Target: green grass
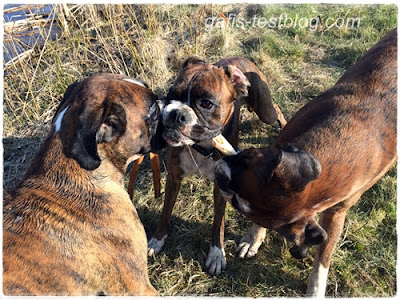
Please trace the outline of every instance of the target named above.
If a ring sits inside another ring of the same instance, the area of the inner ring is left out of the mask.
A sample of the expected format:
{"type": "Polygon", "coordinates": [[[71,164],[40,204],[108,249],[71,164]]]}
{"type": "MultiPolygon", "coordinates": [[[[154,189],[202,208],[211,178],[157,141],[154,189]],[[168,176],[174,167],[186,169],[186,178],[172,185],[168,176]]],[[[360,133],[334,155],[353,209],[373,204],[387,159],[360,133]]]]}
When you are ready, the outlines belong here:
{"type": "MultiPolygon", "coordinates": [[[[334,5],[330,4],[274,5],[241,5],[79,5],[71,8],[72,16],[67,20],[68,27],[58,39],[36,48],[30,56],[7,67],[4,79],[4,140],[4,189],[10,191],[26,169],[38,147],[48,131],[52,117],[66,87],[71,83],[100,71],[126,74],[145,80],[159,96],[165,94],[179,72],[182,63],[189,55],[198,55],[213,63],[228,55],[240,55],[252,60],[266,76],[269,82],[274,102],[279,104],[288,120],[302,106],[320,93],[333,85],[346,69],[391,29],[397,26],[397,5],[334,5]],[[314,31],[307,28],[259,29],[247,25],[243,28],[227,27],[206,31],[203,23],[207,17],[230,12],[249,20],[255,15],[267,18],[285,13],[290,17],[321,18],[322,23],[330,17],[361,17],[360,27],[354,29],[334,28],[314,31]]],[[[170,230],[164,251],[159,256],[149,259],[149,273],[152,282],[161,295],[200,295],[266,297],[278,296],[295,297],[304,293],[313,262],[312,254],[299,262],[289,255],[290,244],[274,232],[270,232],[256,257],[249,260],[240,260],[235,257],[235,246],[250,225],[248,220],[228,206],[226,213],[225,240],[228,265],[226,271],[215,277],[208,276],[203,269],[209,245],[213,211],[212,186],[207,180],[195,176],[185,178],[173,214],[173,226],[170,230]]],[[[338,297],[387,297],[396,295],[396,257],[397,253],[396,210],[396,168],[394,168],[366,193],[358,203],[348,214],[344,232],[334,256],[328,279],[327,295],[338,297]]],[[[162,209],[163,199],[154,199],[151,174],[147,158],[141,168],[133,201],[149,236],[154,232],[162,209]]],[[[243,107],[240,148],[259,147],[272,144],[278,133],[273,127],[263,124],[243,107]]],[[[162,155],[162,184],[165,188],[165,156],[162,155]]]]}

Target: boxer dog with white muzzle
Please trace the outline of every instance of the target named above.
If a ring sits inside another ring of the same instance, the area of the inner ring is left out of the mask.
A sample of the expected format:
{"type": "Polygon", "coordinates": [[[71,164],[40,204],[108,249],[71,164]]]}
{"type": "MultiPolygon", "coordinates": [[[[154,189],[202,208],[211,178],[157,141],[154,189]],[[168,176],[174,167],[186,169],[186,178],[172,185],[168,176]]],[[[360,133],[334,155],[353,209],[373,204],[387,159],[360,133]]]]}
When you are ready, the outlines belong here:
{"type": "MultiPolygon", "coordinates": [[[[209,64],[199,58],[193,57],[186,61],[175,83],[167,95],[168,104],[163,111],[163,136],[169,145],[167,149],[167,164],[168,174],[166,186],[164,206],[158,226],[148,245],[148,255],[158,254],[164,245],[171,219],[172,210],[177,198],[183,176],[197,174],[210,180],[214,181],[214,171],[215,162],[211,157],[217,155],[210,140],[222,133],[235,148],[238,144],[239,122],[240,107],[243,102],[247,104],[249,110],[254,111],[263,122],[270,124],[278,121],[282,127],[286,122],[278,106],[272,103],[268,86],[264,76],[255,65],[246,59],[237,57],[224,59],[214,64],[209,64]]],[[[214,220],[212,228],[212,236],[210,249],[206,263],[209,274],[219,274],[226,265],[223,240],[224,236],[224,222],[225,202],[222,198],[217,187],[214,187],[214,220]]],[[[255,255],[263,239],[262,234],[258,237],[253,236],[254,228],[241,240],[239,247],[239,257],[250,257],[255,255]]]]}

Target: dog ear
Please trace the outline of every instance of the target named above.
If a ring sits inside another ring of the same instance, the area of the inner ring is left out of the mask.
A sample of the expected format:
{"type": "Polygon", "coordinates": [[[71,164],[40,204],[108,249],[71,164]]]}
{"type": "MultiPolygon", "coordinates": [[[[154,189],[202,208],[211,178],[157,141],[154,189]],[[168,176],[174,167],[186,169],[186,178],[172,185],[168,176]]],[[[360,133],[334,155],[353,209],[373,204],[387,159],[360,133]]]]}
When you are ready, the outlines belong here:
{"type": "Polygon", "coordinates": [[[249,111],[254,111],[262,122],[269,124],[273,123],[278,119],[278,114],[274,107],[271,96],[269,87],[268,87],[266,79],[263,75],[256,72],[247,72],[246,75],[252,86],[249,89],[249,96],[245,100],[249,111]]]}
{"type": "Polygon", "coordinates": [[[235,89],[237,93],[236,99],[240,99],[240,98],[248,96],[248,90],[250,86],[250,83],[246,76],[243,73],[243,72],[236,67],[232,65],[229,65],[224,68],[226,74],[235,88],[235,89]]]}
{"type": "MultiPolygon", "coordinates": [[[[114,140],[125,132],[127,123],[125,110],[122,106],[110,100],[105,100],[102,106],[94,108],[87,106],[78,111],[84,110],[79,115],[79,119],[78,123],[75,127],[75,132],[68,143],[68,137],[66,137],[67,142],[63,143],[64,151],[68,157],[74,158],[82,168],[89,170],[93,170],[100,166],[101,160],[97,151],[97,146],[99,143],[110,142],[114,140]],[[92,111],[86,111],[90,109],[92,111]]],[[[63,138],[62,131],[60,132],[61,138],[63,138]]]]}
{"type": "Polygon", "coordinates": [[[185,68],[190,65],[198,64],[202,64],[207,63],[204,60],[199,57],[195,56],[191,56],[193,57],[189,57],[183,64],[182,68],[185,68]]]}
{"type": "Polygon", "coordinates": [[[149,126],[149,132],[151,136],[150,144],[151,148],[151,152],[155,153],[159,153],[159,152],[168,145],[162,135],[164,131],[164,127],[162,119],[162,114],[161,112],[165,106],[164,99],[160,99],[155,102],[151,107],[148,115],[147,116],[147,122],[149,126]]]}
{"type": "Polygon", "coordinates": [[[278,165],[274,170],[274,174],[279,180],[285,188],[291,191],[299,192],[304,190],[309,183],[314,180],[320,175],[321,171],[321,166],[318,160],[311,154],[303,150],[299,150],[293,146],[289,146],[285,151],[281,151],[280,161],[278,165]]]}
{"type": "Polygon", "coordinates": [[[111,104],[106,104],[107,108],[105,111],[105,117],[96,134],[96,140],[97,144],[105,142],[110,142],[120,135],[125,132],[127,120],[126,122],[126,114],[124,108],[120,105],[116,103],[112,102],[111,104]]]}

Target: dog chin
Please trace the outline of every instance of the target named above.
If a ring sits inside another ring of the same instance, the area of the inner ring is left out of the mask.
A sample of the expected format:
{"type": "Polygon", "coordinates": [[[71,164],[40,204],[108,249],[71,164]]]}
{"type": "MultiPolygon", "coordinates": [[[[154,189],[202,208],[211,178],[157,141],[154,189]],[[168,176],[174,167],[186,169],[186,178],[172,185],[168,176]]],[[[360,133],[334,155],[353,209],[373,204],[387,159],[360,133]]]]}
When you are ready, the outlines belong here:
{"type": "Polygon", "coordinates": [[[168,144],[173,147],[179,147],[187,145],[192,145],[196,143],[191,139],[187,137],[180,133],[179,134],[175,134],[172,136],[166,135],[168,134],[163,134],[163,137],[164,139],[167,143],[168,144]]]}

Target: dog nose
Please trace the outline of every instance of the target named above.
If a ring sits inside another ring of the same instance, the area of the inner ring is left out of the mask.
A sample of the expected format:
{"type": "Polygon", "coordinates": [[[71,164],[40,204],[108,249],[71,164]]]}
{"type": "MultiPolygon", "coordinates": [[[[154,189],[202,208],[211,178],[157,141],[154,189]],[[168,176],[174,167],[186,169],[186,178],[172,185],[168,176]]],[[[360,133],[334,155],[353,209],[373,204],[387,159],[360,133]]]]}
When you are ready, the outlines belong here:
{"type": "Polygon", "coordinates": [[[186,122],[186,117],[183,111],[178,109],[176,109],[170,112],[170,120],[175,123],[177,124],[181,124],[185,122],[186,122]]]}

